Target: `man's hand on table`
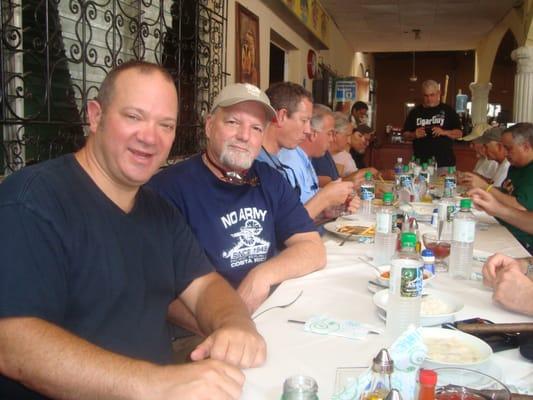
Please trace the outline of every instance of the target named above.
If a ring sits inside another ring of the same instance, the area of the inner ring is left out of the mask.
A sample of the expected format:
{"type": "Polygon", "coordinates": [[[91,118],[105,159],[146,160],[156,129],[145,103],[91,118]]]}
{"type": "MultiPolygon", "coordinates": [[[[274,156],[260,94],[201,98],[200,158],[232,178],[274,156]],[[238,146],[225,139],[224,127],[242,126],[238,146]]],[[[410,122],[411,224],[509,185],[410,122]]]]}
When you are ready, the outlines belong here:
{"type": "Polygon", "coordinates": [[[221,327],[215,331],[196,347],[191,354],[191,359],[194,361],[203,360],[209,357],[214,360],[223,361],[242,368],[248,368],[262,365],[266,359],[266,344],[263,338],[257,331],[253,322],[249,319],[234,320],[221,327]]]}
{"type": "Polygon", "coordinates": [[[150,377],[147,385],[146,394],[141,397],[159,400],[176,400],[187,399],[208,400],[212,399],[235,400],[240,398],[245,378],[243,373],[239,369],[224,362],[213,360],[205,360],[178,366],[169,366],[161,367],[150,377]]]}
{"type": "Polygon", "coordinates": [[[533,281],[526,276],[527,266],[527,261],[523,259],[515,259],[502,254],[497,253],[489,258],[483,267],[483,281],[485,285],[494,288],[493,299],[508,309],[533,316],[533,281]]]}

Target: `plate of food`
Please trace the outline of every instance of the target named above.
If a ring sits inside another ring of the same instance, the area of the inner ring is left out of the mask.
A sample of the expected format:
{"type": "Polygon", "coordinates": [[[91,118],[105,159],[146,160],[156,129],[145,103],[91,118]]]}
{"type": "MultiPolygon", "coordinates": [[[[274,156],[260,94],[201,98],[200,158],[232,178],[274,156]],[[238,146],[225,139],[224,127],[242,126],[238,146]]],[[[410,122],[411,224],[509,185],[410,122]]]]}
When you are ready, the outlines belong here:
{"type": "MultiPolygon", "coordinates": [[[[420,322],[422,326],[436,326],[448,322],[453,322],[457,313],[463,309],[464,304],[453,297],[427,288],[422,299],[421,310],[421,318],[420,322]]],[[[386,318],[386,312],[389,296],[389,289],[378,291],[373,297],[373,303],[382,311],[377,314],[382,318],[386,318]]]]}
{"type": "Polygon", "coordinates": [[[426,359],[423,365],[429,368],[448,367],[478,367],[487,362],[490,358],[493,352],[490,346],[482,340],[472,335],[456,330],[440,328],[422,328],[422,338],[428,350],[426,359]]]}
{"type": "Polygon", "coordinates": [[[352,221],[340,221],[336,220],[325,224],[324,227],[328,232],[349,240],[360,241],[365,241],[365,242],[373,240],[375,232],[375,228],[374,225],[366,225],[359,221],[356,222],[352,221]]]}

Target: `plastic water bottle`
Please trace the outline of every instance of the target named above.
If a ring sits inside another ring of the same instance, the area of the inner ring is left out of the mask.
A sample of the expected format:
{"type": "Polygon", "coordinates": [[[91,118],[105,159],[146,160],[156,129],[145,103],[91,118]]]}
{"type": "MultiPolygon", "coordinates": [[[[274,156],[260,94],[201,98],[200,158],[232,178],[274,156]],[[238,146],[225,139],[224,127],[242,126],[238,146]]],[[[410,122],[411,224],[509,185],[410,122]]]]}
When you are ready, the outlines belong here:
{"type": "Polygon", "coordinates": [[[422,269],[424,264],[422,258],[416,253],[415,248],[417,238],[415,233],[409,232],[404,232],[401,238],[401,250],[395,254],[391,261],[391,271],[389,289],[389,297],[387,305],[386,334],[389,338],[393,340],[403,333],[410,326],[418,327],[420,324],[420,311],[422,295],[422,290],[423,274],[422,269]]]}
{"type": "Polygon", "coordinates": [[[403,160],[402,156],[397,158],[397,162],[394,166],[395,186],[398,187],[400,186],[400,177],[403,171],[403,160]]]}
{"type": "Polygon", "coordinates": [[[460,210],[455,216],[453,220],[453,227],[451,248],[450,252],[449,267],[450,274],[453,278],[460,279],[469,279],[471,274],[475,233],[475,218],[471,211],[472,202],[471,199],[462,199],[460,202],[460,210]]]}
{"type": "Polygon", "coordinates": [[[396,238],[397,234],[394,229],[396,224],[396,211],[392,204],[393,200],[393,194],[390,192],[385,192],[383,196],[384,205],[376,210],[376,229],[373,248],[373,256],[374,264],[378,266],[383,265],[390,264],[391,259],[394,254],[396,247],[396,238]]]}
{"type": "Polygon", "coordinates": [[[422,180],[423,179],[426,183],[427,184],[429,183],[430,175],[429,171],[428,170],[428,164],[426,163],[422,163],[422,165],[421,170],[419,174],[419,178],[422,180]]]}
{"type": "Polygon", "coordinates": [[[400,184],[398,188],[397,193],[398,200],[402,203],[411,202],[412,186],[412,178],[409,172],[409,166],[404,164],[402,173],[399,178],[400,184]]]}
{"type": "Polygon", "coordinates": [[[372,201],[375,196],[375,186],[374,182],[372,178],[372,172],[365,172],[365,181],[361,184],[360,189],[360,196],[362,203],[361,209],[363,214],[371,214],[372,210],[372,201]]]}
{"type": "Polygon", "coordinates": [[[457,180],[455,172],[455,167],[451,166],[448,167],[448,172],[445,176],[444,181],[444,186],[443,197],[451,197],[455,196],[455,193],[457,184],[457,180]]]}
{"type": "Polygon", "coordinates": [[[283,385],[283,394],[280,400],[318,400],[318,386],[316,382],[312,377],[300,375],[296,375],[286,379],[283,385]]]}

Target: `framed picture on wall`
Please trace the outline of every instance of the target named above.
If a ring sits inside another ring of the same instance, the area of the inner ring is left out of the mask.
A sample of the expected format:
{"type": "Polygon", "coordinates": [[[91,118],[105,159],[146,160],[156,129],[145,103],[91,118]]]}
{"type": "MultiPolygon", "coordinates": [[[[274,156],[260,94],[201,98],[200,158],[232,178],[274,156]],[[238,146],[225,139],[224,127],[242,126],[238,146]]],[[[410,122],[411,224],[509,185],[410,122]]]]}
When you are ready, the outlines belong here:
{"type": "Polygon", "coordinates": [[[237,2],[236,3],[236,77],[235,81],[242,83],[250,83],[259,86],[260,82],[259,45],[259,20],[257,16],[237,2]]]}

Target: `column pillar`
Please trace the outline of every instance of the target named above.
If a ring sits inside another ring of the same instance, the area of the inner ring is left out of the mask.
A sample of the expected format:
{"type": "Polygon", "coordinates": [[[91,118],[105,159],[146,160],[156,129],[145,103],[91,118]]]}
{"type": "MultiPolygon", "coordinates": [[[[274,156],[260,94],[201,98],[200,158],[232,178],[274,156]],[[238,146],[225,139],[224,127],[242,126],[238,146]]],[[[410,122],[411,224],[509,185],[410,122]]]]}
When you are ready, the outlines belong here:
{"type": "Polygon", "coordinates": [[[533,47],[523,46],[512,51],[511,57],[517,64],[514,86],[513,117],[513,122],[533,122],[533,47]]]}
{"type": "Polygon", "coordinates": [[[487,114],[489,93],[492,87],[492,83],[489,82],[485,83],[480,83],[472,82],[469,86],[471,92],[472,102],[472,125],[475,126],[482,123],[487,123],[487,114]]]}

